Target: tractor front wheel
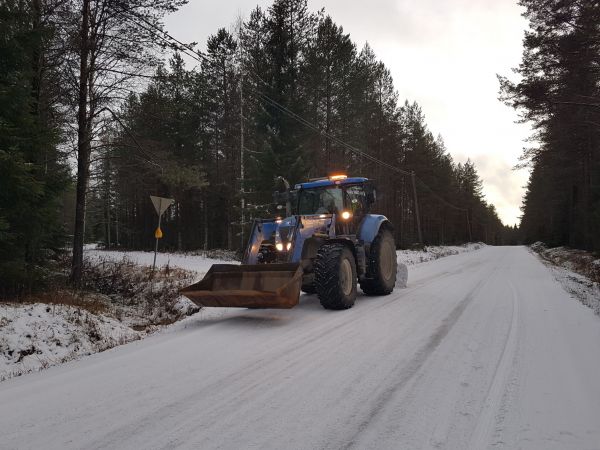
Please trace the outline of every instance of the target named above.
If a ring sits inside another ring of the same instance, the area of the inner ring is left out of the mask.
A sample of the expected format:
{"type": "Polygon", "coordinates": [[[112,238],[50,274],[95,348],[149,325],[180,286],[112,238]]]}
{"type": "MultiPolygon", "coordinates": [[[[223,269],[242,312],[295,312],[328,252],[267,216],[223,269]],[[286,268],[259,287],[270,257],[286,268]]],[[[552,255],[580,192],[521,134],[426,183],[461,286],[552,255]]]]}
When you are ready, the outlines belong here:
{"type": "Polygon", "coordinates": [[[315,278],[315,288],[321,304],[325,309],[341,310],[351,308],[355,303],[357,292],[356,281],[357,279],[355,258],[351,250],[345,245],[341,243],[333,243],[331,244],[325,244],[319,249],[316,257],[314,270],[315,278]]]}

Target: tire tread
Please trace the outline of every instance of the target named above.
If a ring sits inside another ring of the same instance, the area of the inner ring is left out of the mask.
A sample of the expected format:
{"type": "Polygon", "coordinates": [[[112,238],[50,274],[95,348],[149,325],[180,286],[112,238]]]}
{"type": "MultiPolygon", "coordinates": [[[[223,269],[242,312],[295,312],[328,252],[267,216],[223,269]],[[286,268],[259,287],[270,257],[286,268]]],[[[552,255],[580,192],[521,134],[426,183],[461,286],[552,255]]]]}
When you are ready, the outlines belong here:
{"type": "Polygon", "coordinates": [[[370,254],[368,259],[367,274],[367,278],[363,279],[360,283],[361,290],[368,295],[388,295],[393,291],[396,279],[396,273],[397,267],[394,268],[392,278],[394,283],[389,284],[382,278],[379,267],[379,261],[382,243],[386,239],[393,239],[391,232],[387,228],[379,231],[371,246],[370,254]]]}
{"type": "MultiPolygon", "coordinates": [[[[339,275],[341,260],[345,252],[351,252],[346,245],[339,243],[323,244],[318,251],[315,263],[314,275],[315,277],[315,288],[321,304],[325,309],[340,310],[349,309],[354,305],[356,294],[356,288],[354,288],[352,295],[346,296],[342,293],[339,284],[339,275]]],[[[351,262],[355,276],[356,270],[354,258],[352,257],[351,262]]]]}

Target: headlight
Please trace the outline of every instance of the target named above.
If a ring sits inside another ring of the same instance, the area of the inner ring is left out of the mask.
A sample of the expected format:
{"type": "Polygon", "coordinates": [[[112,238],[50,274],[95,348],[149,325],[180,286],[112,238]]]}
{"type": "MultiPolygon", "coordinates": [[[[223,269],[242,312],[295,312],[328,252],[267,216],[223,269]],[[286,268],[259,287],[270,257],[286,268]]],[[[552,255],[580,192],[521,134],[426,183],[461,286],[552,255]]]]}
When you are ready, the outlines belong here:
{"type": "Polygon", "coordinates": [[[291,248],[291,242],[288,242],[286,245],[286,250],[288,250],[288,252],[291,248]]]}
{"type": "Polygon", "coordinates": [[[352,217],[352,213],[348,211],[344,211],[341,213],[341,217],[343,220],[347,220],[351,218],[352,217]]]}
{"type": "Polygon", "coordinates": [[[282,243],[276,243],[276,249],[279,251],[283,251],[283,247],[284,248],[282,243]]]}

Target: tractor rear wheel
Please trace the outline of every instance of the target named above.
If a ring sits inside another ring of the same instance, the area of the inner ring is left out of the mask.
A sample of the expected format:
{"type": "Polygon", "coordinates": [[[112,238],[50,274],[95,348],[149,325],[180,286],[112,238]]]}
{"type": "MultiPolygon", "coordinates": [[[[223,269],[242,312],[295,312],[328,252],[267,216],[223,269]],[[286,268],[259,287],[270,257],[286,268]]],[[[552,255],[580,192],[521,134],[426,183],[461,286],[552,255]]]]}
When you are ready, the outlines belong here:
{"type": "Polygon", "coordinates": [[[356,281],[357,279],[355,258],[351,250],[345,245],[341,243],[323,244],[317,254],[314,270],[316,291],[321,304],[326,309],[341,310],[351,308],[355,303],[357,292],[356,281]]]}
{"type": "Polygon", "coordinates": [[[392,234],[389,230],[385,229],[379,231],[370,248],[367,270],[367,277],[359,283],[363,292],[368,295],[389,295],[393,290],[396,282],[397,268],[397,260],[395,242],[392,234]]]}

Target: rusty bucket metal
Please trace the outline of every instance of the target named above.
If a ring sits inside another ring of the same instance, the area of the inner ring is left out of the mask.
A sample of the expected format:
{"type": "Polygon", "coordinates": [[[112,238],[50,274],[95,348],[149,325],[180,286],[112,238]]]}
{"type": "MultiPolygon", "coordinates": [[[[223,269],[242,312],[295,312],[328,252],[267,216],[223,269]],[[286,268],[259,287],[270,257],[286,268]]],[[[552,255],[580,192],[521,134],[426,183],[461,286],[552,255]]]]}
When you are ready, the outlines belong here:
{"type": "Polygon", "coordinates": [[[295,263],[278,264],[237,265],[229,264],[216,264],[212,266],[201,281],[183,289],[180,292],[199,306],[218,307],[275,308],[292,308],[298,304],[302,280],[303,271],[299,264],[295,263]]]}

